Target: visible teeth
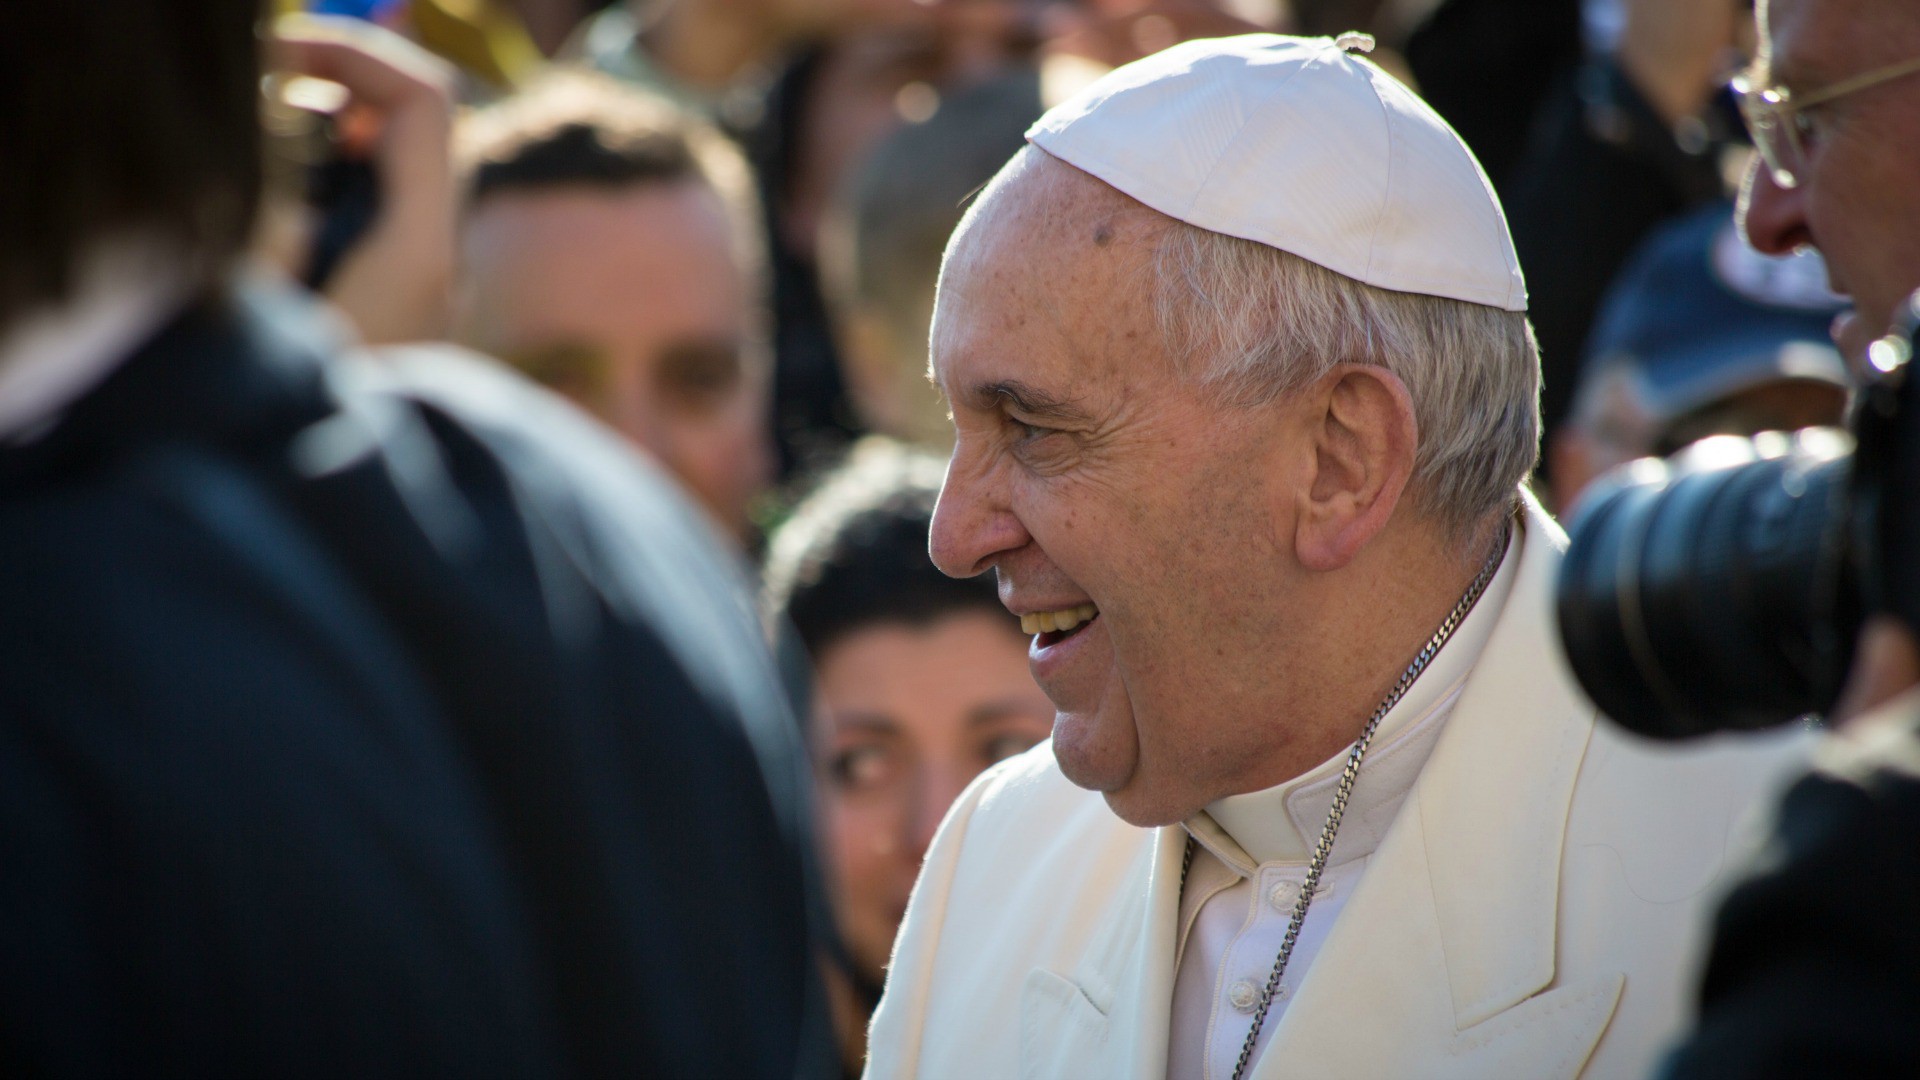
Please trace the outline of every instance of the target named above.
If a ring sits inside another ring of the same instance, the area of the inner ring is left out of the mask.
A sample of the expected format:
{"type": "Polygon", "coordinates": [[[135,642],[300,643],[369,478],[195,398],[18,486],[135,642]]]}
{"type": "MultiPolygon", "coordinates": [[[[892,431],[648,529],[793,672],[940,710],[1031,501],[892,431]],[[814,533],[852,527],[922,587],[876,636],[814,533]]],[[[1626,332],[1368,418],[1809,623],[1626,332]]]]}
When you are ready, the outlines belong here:
{"type": "Polygon", "coordinates": [[[1090,603],[1073,608],[1055,611],[1032,613],[1021,616],[1022,632],[1030,635],[1045,632],[1068,632],[1097,615],[1097,607],[1090,603]]]}

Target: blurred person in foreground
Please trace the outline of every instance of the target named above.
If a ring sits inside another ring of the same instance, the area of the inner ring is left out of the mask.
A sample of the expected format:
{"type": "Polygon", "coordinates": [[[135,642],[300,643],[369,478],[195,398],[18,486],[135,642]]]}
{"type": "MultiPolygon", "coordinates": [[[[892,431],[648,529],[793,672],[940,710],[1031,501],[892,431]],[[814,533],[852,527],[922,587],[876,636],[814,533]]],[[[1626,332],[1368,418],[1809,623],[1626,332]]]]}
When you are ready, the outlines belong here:
{"type": "Polygon", "coordinates": [[[1053,709],[1028,672],[1026,639],[999,601],[991,577],[948,579],[927,559],[926,538],[945,463],[930,454],[870,437],[804,501],[772,540],[766,573],[770,609],[791,623],[813,661],[816,703],[808,727],[816,765],[821,829],[842,943],[832,973],[845,1064],[856,1075],[864,1059],[867,1022],[884,984],[886,966],[912,886],[934,831],[954,799],[982,770],[1047,738],[1053,709]]]}
{"type": "Polygon", "coordinates": [[[1800,751],[1793,734],[1678,751],[1641,745],[1604,726],[1572,681],[1551,630],[1551,588],[1565,537],[1522,487],[1535,458],[1539,370],[1518,265],[1487,179],[1452,131],[1402,85],[1355,53],[1370,42],[1252,35],[1184,44],[1119,70],[1047,114],[962,223],[946,255],[933,324],[933,370],[954,411],[957,441],[930,535],[934,561],[956,577],[996,569],[1003,603],[1032,630],[1031,668],[1057,709],[1052,740],[970,786],[936,836],[907,913],[870,1039],[871,1076],[1641,1076],[1675,1030],[1704,897],[1735,843],[1735,818],[1800,751]]]}
{"type": "MultiPolygon", "coordinates": [[[[804,759],[738,575],[714,555],[714,534],[666,482],[567,405],[490,364],[446,348],[359,353],[315,301],[240,268],[263,187],[260,7],[252,0],[131,1],[61,10],[32,4],[0,8],[0,145],[15,168],[0,178],[0,726],[0,1055],[23,1075],[819,1075],[832,1061],[813,955],[804,759]]],[[[425,79],[414,91],[446,95],[404,42],[373,30],[305,22],[274,44],[286,66],[357,86],[425,79]]]]}
{"type": "Polygon", "coordinates": [[[466,187],[454,319],[457,340],[506,360],[601,418],[655,457],[693,493],[717,524],[745,545],[753,545],[752,505],[772,480],[769,410],[770,358],[765,337],[765,265],[750,177],[738,152],[702,121],[662,99],[592,73],[557,73],[512,98],[464,118],[456,137],[466,187]]]}
{"type": "MultiPolygon", "coordinates": [[[[1909,1075],[1920,1069],[1920,926],[1913,918],[1914,897],[1920,894],[1920,556],[1910,516],[1888,517],[1878,541],[1890,555],[1880,610],[1869,612],[1847,691],[1814,772],[1787,793],[1770,847],[1753,878],[1731,894],[1721,911],[1701,993],[1698,1028],[1668,1066],[1674,1076],[1909,1075]]],[[[1920,175],[1920,8],[1900,0],[1766,0],[1760,7],[1763,53],[1740,87],[1763,158],[1749,171],[1741,202],[1743,227],[1756,249],[1778,255],[1808,245],[1824,257],[1833,289],[1851,299],[1853,309],[1836,324],[1835,341],[1851,363],[1865,364],[1868,344],[1882,335],[1910,336],[1915,322],[1911,296],[1920,284],[1920,205],[1913,178],[1920,175]]],[[[1888,477],[1888,489],[1908,496],[1920,489],[1911,437],[1888,477]]],[[[1901,393],[1909,422],[1917,386],[1909,366],[1901,393]]]]}
{"type": "Polygon", "coordinates": [[[1825,287],[1824,265],[1813,251],[1770,258],[1751,249],[1737,229],[1730,203],[1706,207],[1657,230],[1635,255],[1609,293],[1587,347],[1569,420],[1549,441],[1547,471],[1554,505],[1564,516],[1590,481],[1613,467],[1643,456],[1667,456],[1704,437],[1842,425],[1850,391],[1849,371],[1826,333],[1842,301],[1825,287]]]}

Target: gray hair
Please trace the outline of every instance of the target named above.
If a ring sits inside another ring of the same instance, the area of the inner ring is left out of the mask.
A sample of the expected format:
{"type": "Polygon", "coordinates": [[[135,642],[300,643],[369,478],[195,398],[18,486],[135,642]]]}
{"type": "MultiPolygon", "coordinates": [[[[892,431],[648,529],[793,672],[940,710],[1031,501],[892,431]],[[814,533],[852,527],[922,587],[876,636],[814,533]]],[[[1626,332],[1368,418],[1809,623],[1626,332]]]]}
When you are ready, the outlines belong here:
{"type": "Polygon", "coordinates": [[[1412,399],[1420,434],[1410,492],[1419,511],[1441,523],[1452,540],[1463,541],[1494,511],[1512,509],[1538,454],[1540,369],[1536,342],[1526,314],[1463,301],[1376,288],[1279,249],[1174,221],[1159,236],[1153,256],[1154,310],[1171,354],[1184,371],[1217,388],[1234,405],[1256,405],[1310,384],[1341,363],[1375,364],[1399,377],[1412,399]]]}

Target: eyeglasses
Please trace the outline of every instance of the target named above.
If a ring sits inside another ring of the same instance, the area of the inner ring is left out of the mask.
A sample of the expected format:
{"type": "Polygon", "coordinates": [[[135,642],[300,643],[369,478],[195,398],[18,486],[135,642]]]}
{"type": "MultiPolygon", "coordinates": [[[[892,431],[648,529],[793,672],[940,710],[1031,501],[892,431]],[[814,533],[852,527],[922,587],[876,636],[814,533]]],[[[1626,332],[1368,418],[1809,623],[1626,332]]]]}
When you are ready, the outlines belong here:
{"type": "Polygon", "coordinates": [[[1920,57],[1871,71],[1796,99],[1784,85],[1755,86],[1751,75],[1736,76],[1730,83],[1746,126],[1776,185],[1786,190],[1796,187],[1807,166],[1807,142],[1814,128],[1804,111],[1875,85],[1920,71],[1920,57]]]}

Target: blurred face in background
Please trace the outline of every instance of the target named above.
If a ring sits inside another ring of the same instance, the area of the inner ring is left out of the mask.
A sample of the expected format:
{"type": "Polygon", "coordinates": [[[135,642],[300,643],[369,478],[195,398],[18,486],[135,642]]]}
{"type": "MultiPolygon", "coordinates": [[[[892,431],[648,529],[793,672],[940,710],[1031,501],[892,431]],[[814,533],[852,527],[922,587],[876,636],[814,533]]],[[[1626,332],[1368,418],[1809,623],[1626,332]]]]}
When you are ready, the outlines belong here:
{"type": "MultiPolygon", "coordinates": [[[[1751,243],[1762,252],[1779,255],[1809,244],[1825,257],[1834,291],[1852,297],[1856,317],[1841,323],[1839,344],[1848,359],[1858,359],[1868,342],[1886,332],[1897,306],[1920,284],[1920,216],[1913,203],[1915,177],[1920,175],[1920,73],[1908,73],[1805,109],[1802,143],[1806,153],[1793,188],[1781,188],[1758,163],[1749,170],[1742,200],[1743,224],[1751,243]]],[[[1768,0],[1760,9],[1766,40],[1760,82],[1782,85],[1803,98],[1855,78],[1920,57],[1920,10],[1906,0],[1768,0]]]]}
{"type": "Polygon", "coordinates": [[[1028,672],[1027,640],[1008,614],[984,607],[958,610],[924,627],[878,621],[833,639],[816,658],[816,754],[821,766],[821,811],[841,928],[859,975],[878,986],[925,851],[939,822],[964,787],[990,765],[1026,750],[1049,736],[1054,709],[1028,672]]]}
{"type": "Polygon", "coordinates": [[[769,378],[754,334],[749,281],[738,256],[739,246],[723,200],[704,184],[692,180],[635,184],[624,188],[573,186],[504,191],[487,196],[469,213],[462,239],[462,285],[457,315],[457,337],[465,343],[506,360],[598,415],[662,462],[725,529],[744,540],[750,535],[749,504],[771,481],[773,462],[768,438],[769,378]]]}

